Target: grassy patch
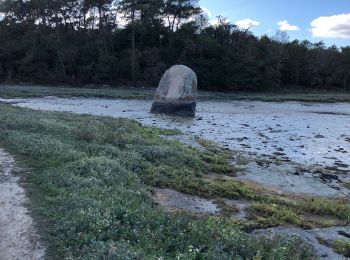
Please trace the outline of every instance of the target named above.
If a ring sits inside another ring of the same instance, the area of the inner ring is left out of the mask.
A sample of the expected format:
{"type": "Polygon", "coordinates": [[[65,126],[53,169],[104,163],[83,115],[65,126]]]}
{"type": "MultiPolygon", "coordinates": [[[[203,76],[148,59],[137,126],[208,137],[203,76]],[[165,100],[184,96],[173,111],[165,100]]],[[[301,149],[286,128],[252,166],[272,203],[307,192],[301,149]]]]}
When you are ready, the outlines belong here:
{"type": "Polygon", "coordinates": [[[343,185],[347,188],[350,189],[350,182],[347,182],[343,185]]]}
{"type": "MultiPolygon", "coordinates": [[[[66,86],[55,86],[21,85],[0,85],[0,97],[5,98],[20,98],[38,97],[53,96],[65,98],[69,97],[102,98],[125,99],[152,99],[154,95],[154,90],[148,89],[125,87],[111,88],[113,87],[106,87],[92,86],[92,88],[81,87],[77,88],[66,86]]],[[[267,102],[283,102],[290,101],[313,102],[322,102],[326,103],[337,102],[350,102],[350,92],[302,92],[298,93],[288,92],[284,93],[278,92],[254,93],[235,92],[229,93],[202,91],[199,94],[199,100],[255,100],[267,102]]]]}
{"type": "Polygon", "coordinates": [[[350,241],[349,241],[338,240],[334,242],[334,247],[336,251],[340,254],[341,254],[346,257],[350,257],[350,241]]]}
{"type": "Polygon", "coordinates": [[[288,224],[301,225],[303,222],[300,213],[290,208],[283,206],[271,203],[254,203],[249,209],[249,214],[251,219],[255,219],[261,226],[266,228],[271,227],[288,224]]]}
{"type": "Polygon", "coordinates": [[[323,238],[319,237],[317,237],[317,238],[320,243],[332,248],[339,254],[342,255],[347,258],[350,257],[350,241],[340,240],[334,240],[336,241],[331,240],[327,240],[323,238]]]}
{"type": "Polygon", "coordinates": [[[234,171],[239,171],[230,164],[230,160],[232,159],[232,153],[227,150],[221,148],[214,143],[210,141],[197,137],[196,136],[196,141],[202,146],[206,149],[207,152],[203,152],[201,155],[202,159],[211,165],[211,171],[220,174],[224,174],[235,175],[234,171]]]}
{"type": "Polygon", "coordinates": [[[148,90],[128,88],[124,87],[114,88],[86,88],[82,87],[76,88],[64,86],[57,87],[49,86],[27,85],[0,85],[0,98],[37,98],[49,96],[54,96],[64,98],[76,97],[89,98],[100,98],[123,99],[152,99],[154,94],[152,90],[148,90]]]}
{"type": "Polygon", "coordinates": [[[200,98],[206,100],[212,100],[214,96],[216,100],[226,100],[228,99],[233,100],[254,100],[266,102],[285,102],[289,101],[312,102],[321,102],[325,103],[340,102],[350,102],[350,92],[327,92],[317,91],[313,92],[301,91],[290,91],[288,92],[275,92],[253,93],[255,92],[247,93],[242,92],[228,93],[204,92],[201,93],[200,98]]]}
{"type": "Polygon", "coordinates": [[[234,205],[230,205],[223,199],[219,199],[215,200],[216,205],[217,204],[221,211],[221,214],[226,217],[232,217],[232,215],[237,214],[241,211],[239,209],[238,207],[234,205]]]}
{"type": "Polygon", "coordinates": [[[298,207],[306,212],[307,212],[320,215],[328,215],[337,217],[342,220],[346,221],[347,225],[348,224],[350,223],[350,209],[346,200],[332,200],[320,198],[309,198],[302,201],[302,202],[298,204],[298,207]]]}
{"type": "Polygon", "coordinates": [[[238,182],[205,182],[202,176],[213,170],[215,163],[225,165],[222,161],[209,154],[210,159],[205,159],[202,153],[173,141],[165,141],[158,135],[165,134],[162,130],[141,127],[139,123],[129,120],[35,111],[0,104],[0,141],[2,146],[32,167],[32,174],[25,177],[40,190],[40,214],[50,225],[46,232],[57,256],[70,259],[158,259],[162,258],[191,259],[230,259],[234,258],[259,259],[304,259],[313,258],[313,252],[298,239],[289,237],[257,238],[239,230],[236,223],[228,219],[200,215],[168,213],[155,206],[148,191],[150,186],[169,187],[195,194],[203,194],[209,197],[222,196],[230,198],[245,198],[260,200],[262,196],[238,182]]]}
{"type": "Polygon", "coordinates": [[[230,156],[226,154],[222,153],[203,152],[201,156],[201,158],[209,164],[211,168],[209,169],[213,172],[221,174],[229,174],[234,175],[233,168],[229,165],[228,161],[230,158],[230,156]]]}

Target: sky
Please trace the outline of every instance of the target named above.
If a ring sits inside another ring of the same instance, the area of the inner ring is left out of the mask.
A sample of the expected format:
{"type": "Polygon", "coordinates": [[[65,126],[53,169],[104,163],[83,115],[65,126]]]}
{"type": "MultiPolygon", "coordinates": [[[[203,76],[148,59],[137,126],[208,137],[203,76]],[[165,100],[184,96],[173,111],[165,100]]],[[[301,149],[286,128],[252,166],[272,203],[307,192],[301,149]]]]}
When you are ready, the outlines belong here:
{"type": "Polygon", "coordinates": [[[215,23],[215,19],[219,15],[229,19],[231,23],[237,24],[240,27],[244,28],[248,27],[258,36],[266,34],[271,36],[275,34],[278,29],[286,32],[290,36],[291,40],[296,39],[302,40],[306,39],[312,42],[316,42],[323,41],[326,45],[330,46],[334,44],[339,47],[343,46],[350,45],[350,0],[200,0],[199,3],[208,15],[211,23],[215,23]]]}

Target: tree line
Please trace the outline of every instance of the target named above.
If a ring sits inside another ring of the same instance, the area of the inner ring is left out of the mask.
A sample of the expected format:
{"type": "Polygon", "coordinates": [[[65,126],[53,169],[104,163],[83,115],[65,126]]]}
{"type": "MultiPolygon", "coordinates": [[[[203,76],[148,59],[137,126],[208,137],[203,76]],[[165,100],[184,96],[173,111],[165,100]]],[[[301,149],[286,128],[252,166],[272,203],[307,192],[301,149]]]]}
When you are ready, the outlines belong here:
{"type": "Polygon", "coordinates": [[[327,90],[350,90],[350,46],[341,48],[335,46],[327,47],[323,42],[313,43],[306,41],[290,41],[284,32],[277,32],[275,37],[262,36],[257,38],[250,30],[240,28],[219,16],[217,24],[211,25],[196,0],[3,0],[0,4],[0,82],[16,81],[52,84],[60,83],[79,84],[119,84],[156,85],[166,69],[175,64],[186,64],[197,73],[200,89],[225,91],[229,90],[254,91],[275,90],[293,86],[312,89],[327,90]]]}

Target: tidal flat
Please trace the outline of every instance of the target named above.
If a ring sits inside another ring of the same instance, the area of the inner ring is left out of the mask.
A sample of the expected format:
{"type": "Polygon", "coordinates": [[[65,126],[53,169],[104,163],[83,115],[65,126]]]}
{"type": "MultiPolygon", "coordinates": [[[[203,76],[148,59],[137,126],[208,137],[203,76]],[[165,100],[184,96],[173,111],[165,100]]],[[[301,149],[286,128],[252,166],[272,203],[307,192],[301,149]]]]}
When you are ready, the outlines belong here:
{"type": "Polygon", "coordinates": [[[242,162],[232,160],[232,164],[243,164],[247,170],[239,175],[240,179],[254,182],[290,193],[308,194],[329,197],[349,197],[350,191],[346,185],[350,180],[350,103],[264,102],[260,101],[201,101],[198,105],[196,118],[192,119],[150,114],[150,109],[152,102],[148,100],[140,100],[81,98],[67,98],[47,97],[45,98],[11,99],[0,99],[4,102],[12,103],[17,106],[48,111],[62,111],[75,113],[126,118],[134,119],[146,126],[152,126],[167,129],[176,129],[180,131],[179,140],[186,139],[192,140],[195,147],[195,138],[199,137],[214,142],[220,146],[233,152],[242,162]]]}
{"type": "Polygon", "coordinates": [[[343,249],[349,242],[347,226],[350,222],[349,193],[350,109],[350,103],[269,102],[234,100],[203,100],[199,102],[195,119],[177,118],[149,113],[152,101],[148,99],[61,98],[51,97],[1,99],[1,124],[1,146],[13,154],[30,161],[33,168],[32,181],[46,196],[42,206],[46,215],[56,226],[50,241],[61,255],[73,257],[110,255],[116,257],[118,252],[113,250],[115,243],[126,248],[126,254],[146,257],[165,256],[252,257],[262,254],[266,257],[285,257],[290,254],[302,259],[320,257],[341,259],[347,252],[337,249],[341,243],[343,249]],[[195,238],[183,237],[187,246],[169,249],[177,243],[172,239],[166,246],[163,241],[153,240],[134,245],[136,236],[139,242],[149,236],[161,235],[158,224],[163,223],[167,229],[187,228],[183,222],[198,228],[191,233],[195,238]],[[201,248],[202,232],[221,232],[222,228],[233,231],[237,236],[228,235],[229,242],[216,235],[218,240],[201,248]],[[126,228],[122,233],[116,222],[115,213],[122,208],[132,217],[117,221],[128,222],[130,230],[138,230],[134,237],[126,228]],[[246,240],[249,251],[243,251],[231,241],[246,240]],[[102,202],[108,193],[120,196],[125,199],[102,202]],[[149,210],[142,212],[148,216],[141,221],[135,214],[147,206],[149,210]],[[151,225],[150,233],[135,229],[138,223],[143,227],[151,225]],[[225,246],[225,253],[215,251],[216,242],[225,246]],[[339,232],[343,234],[336,237],[318,236],[339,232]],[[57,216],[53,213],[58,209],[68,213],[57,216]],[[110,234],[111,225],[117,229],[117,233],[110,234]],[[259,239],[262,233],[265,239],[257,243],[254,239],[259,239]],[[69,243],[62,236],[69,235],[72,239],[69,243]],[[125,172],[117,180],[116,172],[125,172]],[[83,241],[73,239],[79,233],[83,241]],[[299,249],[300,241],[304,241],[305,247],[299,249]],[[155,222],[150,224],[149,216],[153,216],[155,222]],[[84,233],[78,226],[84,222],[84,233]],[[137,196],[128,198],[128,191],[137,196]],[[179,226],[170,225],[171,220],[175,221],[179,226]],[[59,196],[68,196],[63,201],[59,196]],[[106,237],[110,242],[102,242],[106,237]],[[40,161],[38,165],[31,160],[40,161]],[[283,244],[281,251],[277,248],[283,244]]]}

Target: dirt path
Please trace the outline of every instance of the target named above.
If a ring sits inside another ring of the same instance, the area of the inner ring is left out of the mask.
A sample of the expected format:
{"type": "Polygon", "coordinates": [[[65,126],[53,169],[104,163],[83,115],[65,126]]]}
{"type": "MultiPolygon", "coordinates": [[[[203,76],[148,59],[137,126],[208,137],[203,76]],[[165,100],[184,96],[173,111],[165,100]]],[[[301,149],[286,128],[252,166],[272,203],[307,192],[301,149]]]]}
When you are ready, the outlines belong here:
{"type": "Polygon", "coordinates": [[[29,212],[25,205],[27,203],[28,199],[23,188],[19,186],[19,178],[14,175],[15,162],[13,157],[0,148],[0,260],[7,260],[17,259],[30,260],[44,259],[44,254],[45,250],[43,246],[39,241],[39,237],[35,229],[34,221],[29,214],[29,212]]]}

